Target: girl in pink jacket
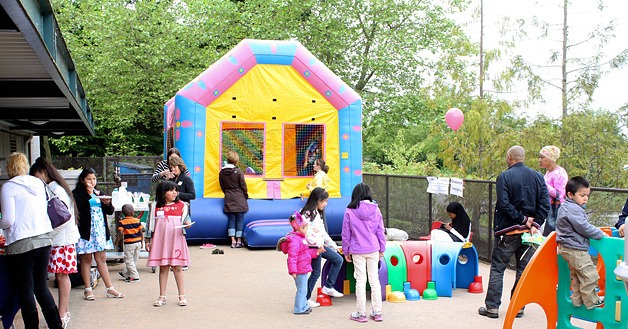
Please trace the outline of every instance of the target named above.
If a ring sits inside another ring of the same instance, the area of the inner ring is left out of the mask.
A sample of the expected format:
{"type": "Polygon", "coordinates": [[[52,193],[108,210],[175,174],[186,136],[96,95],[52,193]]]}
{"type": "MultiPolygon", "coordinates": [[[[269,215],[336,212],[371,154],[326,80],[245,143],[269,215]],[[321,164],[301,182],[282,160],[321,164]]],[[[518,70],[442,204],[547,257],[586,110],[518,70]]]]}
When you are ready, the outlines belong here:
{"type": "Polygon", "coordinates": [[[289,274],[294,278],[297,291],[295,296],[294,309],[294,314],[307,314],[311,313],[311,309],[308,304],[306,296],[307,292],[307,286],[309,274],[312,270],[311,264],[312,258],[315,258],[319,255],[317,249],[310,248],[305,238],[305,235],[308,229],[308,221],[303,219],[299,212],[295,212],[295,215],[291,216],[290,220],[294,231],[289,233],[286,237],[286,241],[288,252],[287,264],[289,274]]]}

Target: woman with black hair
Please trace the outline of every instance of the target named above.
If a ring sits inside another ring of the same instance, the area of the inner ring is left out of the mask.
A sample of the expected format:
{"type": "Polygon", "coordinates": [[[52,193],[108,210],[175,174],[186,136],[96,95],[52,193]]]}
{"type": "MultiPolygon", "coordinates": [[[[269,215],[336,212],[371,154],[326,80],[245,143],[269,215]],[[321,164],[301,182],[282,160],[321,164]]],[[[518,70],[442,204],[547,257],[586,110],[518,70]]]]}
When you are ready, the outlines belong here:
{"type": "Polygon", "coordinates": [[[332,297],[341,297],[344,295],[333,288],[343,262],[342,256],[338,253],[339,247],[330,237],[326,231],[325,216],[324,210],[327,205],[329,194],[323,189],[319,187],[313,189],[305,205],[300,212],[304,218],[310,221],[306,237],[308,244],[319,249],[321,253],[317,258],[312,259],[312,271],[308,280],[308,290],[306,296],[310,307],[318,307],[320,304],[310,299],[317,281],[321,274],[321,269],[322,257],[333,263],[332,264],[327,278],[322,278],[322,292],[332,297]]]}
{"type": "Polygon", "coordinates": [[[106,219],[106,215],[111,215],[115,212],[110,198],[99,198],[100,192],[94,188],[97,182],[95,169],[87,167],[83,170],[79,176],[76,188],[72,191],[78,212],[78,218],[80,238],[76,248],[81,260],[80,265],[80,270],[85,286],[84,299],[90,301],[96,300],[90,282],[90,271],[93,257],[95,260],[102,279],[106,286],[105,295],[112,298],[121,298],[125,295],[115,290],[111,282],[106,261],[106,250],[112,250],[113,246],[106,219]]]}
{"type": "Polygon", "coordinates": [[[450,202],[446,209],[448,215],[451,220],[451,223],[443,223],[439,229],[436,229],[431,232],[431,240],[438,241],[461,242],[465,242],[469,240],[471,225],[470,219],[463,206],[457,202],[450,202]]]}

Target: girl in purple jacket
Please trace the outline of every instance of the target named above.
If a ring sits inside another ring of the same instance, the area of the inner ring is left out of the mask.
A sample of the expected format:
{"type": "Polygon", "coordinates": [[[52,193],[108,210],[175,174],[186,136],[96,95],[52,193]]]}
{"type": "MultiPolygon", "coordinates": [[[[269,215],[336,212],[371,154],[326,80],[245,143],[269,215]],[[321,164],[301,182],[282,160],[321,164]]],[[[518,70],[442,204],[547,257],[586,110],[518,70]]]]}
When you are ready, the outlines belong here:
{"type": "Polygon", "coordinates": [[[289,233],[286,237],[286,241],[288,248],[288,256],[287,261],[288,271],[295,281],[296,288],[297,288],[294,305],[294,314],[307,314],[311,313],[311,309],[308,304],[306,296],[308,287],[308,282],[309,274],[312,270],[311,263],[313,258],[318,258],[318,250],[310,248],[305,238],[305,235],[308,229],[309,222],[303,219],[299,212],[295,212],[295,215],[291,216],[290,221],[294,231],[289,233]]]}
{"type": "Polygon", "coordinates": [[[381,311],[382,307],[381,288],[378,273],[378,261],[383,257],[385,249],[385,241],[383,219],[377,204],[373,202],[372,194],[369,186],[361,182],[353,188],[352,199],[345,212],[342,227],[342,247],[346,261],[354,263],[354,275],[356,282],[356,312],[352,312],[349,319],[360,322],[367,322],[366,311],[366,286],[367,276],[370,284],[372,309],[369,317],[377,322],[382,321],[381,311]]]}

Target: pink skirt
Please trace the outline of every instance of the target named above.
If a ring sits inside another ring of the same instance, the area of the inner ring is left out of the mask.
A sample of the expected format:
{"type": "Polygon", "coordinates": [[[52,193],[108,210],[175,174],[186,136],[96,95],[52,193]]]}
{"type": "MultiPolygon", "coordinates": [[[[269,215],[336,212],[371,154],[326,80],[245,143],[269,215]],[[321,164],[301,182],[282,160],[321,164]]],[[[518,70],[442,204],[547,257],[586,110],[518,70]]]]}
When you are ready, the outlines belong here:
{"type": "Polygon", "coordinates": [[[52,247],[50,253],[50,258],[47,270],[50,273],[57,273],[66,274],[77,273],[77,263],[76,250],[75,245],[68,245],[66,246],[60,246],[52,247]]]}
{"type": "Polygon", "coordinates": [[[155,224],[155,230],[152,236],[150,250],[147,262],[147,266],[190,266],[189,251],[185,237],[181,228],[174,227],[181,224],[180,219],[176,220],[167,218],[158,218],[155,224]]]}

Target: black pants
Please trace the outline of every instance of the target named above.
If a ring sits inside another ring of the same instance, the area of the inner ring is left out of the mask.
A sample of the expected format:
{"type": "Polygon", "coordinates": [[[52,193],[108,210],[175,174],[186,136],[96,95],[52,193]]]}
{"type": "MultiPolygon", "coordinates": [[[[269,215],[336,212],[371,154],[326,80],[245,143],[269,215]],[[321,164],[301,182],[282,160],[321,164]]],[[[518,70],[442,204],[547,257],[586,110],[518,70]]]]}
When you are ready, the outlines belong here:
{"type": "Polygon", "coordinates": [[[14,285],[22,312],[25,328],[37,328],[39,324],[38,313],[35,297],[40,306],[49,328],[61,328],[61,322],[54,299],[47,285],[47,267],[49,260],[51,247],[47,246],[29,251],[21,254],[7,256],[7,260],[11,270],[11,280],[14,285]]]}

